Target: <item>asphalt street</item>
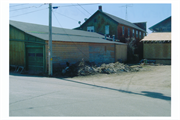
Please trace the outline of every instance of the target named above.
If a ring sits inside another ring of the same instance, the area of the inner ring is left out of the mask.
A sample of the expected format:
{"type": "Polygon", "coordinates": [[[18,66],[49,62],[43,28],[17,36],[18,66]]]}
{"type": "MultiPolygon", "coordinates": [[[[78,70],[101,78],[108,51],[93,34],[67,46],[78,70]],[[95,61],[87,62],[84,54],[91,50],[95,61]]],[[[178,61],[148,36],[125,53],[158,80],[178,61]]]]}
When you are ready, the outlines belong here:
{"type": "Polygon", "coordinates": [[[14,74],[10,74],[9,77],[10,89],[9,87],[10,92],[9,99],[9,116],[70,116],[119,116],[123,117],[127,116],[146,116],[144,117],[163,116],[161,117],[171,116],[171,97],[158,92],[146,91],[137,92],[135,91],[129,91],[107,87],[99,85],[88,83],[79,82],[65,78],[60,79],[60,78],[39,77],[14,74]]]}

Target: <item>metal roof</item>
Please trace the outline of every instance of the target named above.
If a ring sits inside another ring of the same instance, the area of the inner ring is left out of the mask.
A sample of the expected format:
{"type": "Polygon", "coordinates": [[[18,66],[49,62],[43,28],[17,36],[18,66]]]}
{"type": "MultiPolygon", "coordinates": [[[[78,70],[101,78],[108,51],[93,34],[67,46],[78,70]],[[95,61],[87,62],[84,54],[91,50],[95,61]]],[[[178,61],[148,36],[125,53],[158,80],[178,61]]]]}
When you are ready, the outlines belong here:
{"type": "MultiPolygon", "coordinates": [[[[121,44],[125,44],[125,43],[109,41],[104,39],[104,36],[94,32],[90,32],[79,30],[63,29],[65,28],[52,27],[52,40],[55,41],[59,41],[76,42],[82,42],[99,43],[110,43],[121,44]]],[[[10,20],[10,25],[11,25],[19,29],[20,30],[24,31],[26,33],[39,38],[44,40],[48,40],[49,38],[49,27],[45,25],[41,25],[29,23],[14,21],[10,20]]]]}
{"type": "MultiPolygon", "coordinates": [[[[168,27],[171,27],[171,16],[161,21],[149,28],[152,32],[154,30],[155,32],[156,26],[157,28],[160,24],[164,24],[163,23],[163,22],[167,24],[167,23],[168,19],[170,21],[168,25],[170,25],[168,27]]],[[[162,25],[164,26],[162,27],[167,27],[167,25],[166,26],[162,25]]],[[[169,32],[169,31],[168,30],[168,32],[169,32]]]]}
{"type": "Polygon", "coordinates": [[[148,34],[148,35],[144,37],[141,41],[145,42],[146,41],[171,41],[171,32],[156,32],[154,33],[148,34]]]}
{"type": "Polygon", "coordinates": [[[121,24],[123,24],[133,28],[135,28],[142,31],[147,32],[136,25],[130,22],[125,20],[112,15],[104,12],[101,13],[103,13],[111,18],[117,22],[121,24]]]}

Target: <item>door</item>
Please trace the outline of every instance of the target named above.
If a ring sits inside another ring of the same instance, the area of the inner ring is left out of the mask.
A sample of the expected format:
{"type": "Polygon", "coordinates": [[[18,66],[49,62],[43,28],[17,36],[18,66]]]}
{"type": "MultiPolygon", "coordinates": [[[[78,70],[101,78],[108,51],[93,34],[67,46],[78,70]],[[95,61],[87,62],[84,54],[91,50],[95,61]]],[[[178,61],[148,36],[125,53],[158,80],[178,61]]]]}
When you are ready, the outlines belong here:
{"type": "Polygon", "coordinates": [[[27,62],[26,61],[27,65],[27,69],[29,72],[38,73],[42,73],[44,70],[43,64],[44,66],[43,59],[43,47],[27,47],[26,50],[27,56],[27,60],[26,58],[27,62]]]}

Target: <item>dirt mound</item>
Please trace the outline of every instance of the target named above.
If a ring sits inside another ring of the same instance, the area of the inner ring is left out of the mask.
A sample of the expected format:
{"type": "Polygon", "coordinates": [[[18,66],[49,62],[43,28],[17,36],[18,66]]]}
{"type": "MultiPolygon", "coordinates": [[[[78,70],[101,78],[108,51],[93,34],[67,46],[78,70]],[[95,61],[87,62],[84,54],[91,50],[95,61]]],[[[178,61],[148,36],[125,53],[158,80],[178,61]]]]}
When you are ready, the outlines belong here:
{"type": "Polygon", "coordinates": [[[67,76],[83,76],[95,74],[100,73],[110,74],[114,73],[123,72],[135,72],[139,71],[142,66],[138,65],[134,66],[129,66],[125,64],[121,63],[118,62],[114,63],[105,64],[105,63],[98,67],[97,67],[95,63],[87,61],[83,61],[83,60],[81,61],[76,63],[69,66],[62,70],[62,73],[67,76]]]}

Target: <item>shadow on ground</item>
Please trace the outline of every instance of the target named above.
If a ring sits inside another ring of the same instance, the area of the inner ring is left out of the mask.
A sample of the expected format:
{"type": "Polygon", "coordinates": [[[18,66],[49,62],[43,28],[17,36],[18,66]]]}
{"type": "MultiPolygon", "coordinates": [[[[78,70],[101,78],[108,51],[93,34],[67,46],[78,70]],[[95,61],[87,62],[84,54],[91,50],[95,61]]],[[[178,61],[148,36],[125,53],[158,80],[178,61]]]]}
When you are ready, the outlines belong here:
{"type": "MultiPolygon", "coordinates": [[[[137,93],[130,91],[118,89],[107,87],[93,84],[85,83],[77,81],[71,80],[68,79],[68,78],[52,77],[50,78],[58,78],[60,80],[71,82],[75,83],[80,84],[91,86],[105,89],[112,90],[120,92],[132,94],[145,96],[148,97],[160,99],[164,100],[171,101],[171,97],[167,96],[165,96],[161,93],[155,92],[145,91],[141,91],[141,93],[137,93]]],[[[9,73],[9,75],[18,76],[34,77],[48,77],[46,76],[39,75],[41,76],[33,75],[22,74],[16,73],[11,73],[13,72],[9,73]]],[[[35,98],[34,96],[33,98],[35,98]]]]}

